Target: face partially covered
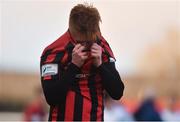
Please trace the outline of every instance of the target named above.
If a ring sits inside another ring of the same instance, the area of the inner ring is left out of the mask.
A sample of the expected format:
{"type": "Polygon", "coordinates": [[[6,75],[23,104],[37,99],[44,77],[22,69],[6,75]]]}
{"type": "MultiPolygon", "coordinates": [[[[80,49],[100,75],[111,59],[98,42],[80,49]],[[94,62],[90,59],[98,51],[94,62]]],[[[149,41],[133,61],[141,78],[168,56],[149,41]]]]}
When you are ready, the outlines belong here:
{"type": "Polygon", "coordinates": [[[86,52],[89,52],[90,51],[93,44],[94,43],[96,43],[96,41],[93,41],[87,40],[85,41],[77,41],[78,44],[80,44],[85,47],[85,50],[82,51],[86,52]]]}
{"type": "Polygon", "coordinates": [[[96,39],[98,34],[100,33],[100,29],[99,24],[101,22],[101,18],[99,13],[97,9],[91,5],[85,4],[78,4],[77,6],[73,7],[70,13],[69,22],[69,30],[73,38],[74,41],[75,39],[78,43],[84,46],[85,48],[84,52],[85,51],[90,51],[92,46],[96,39]],[[78,41],[76,40],[80,40],[81,41],[78,41]]]}

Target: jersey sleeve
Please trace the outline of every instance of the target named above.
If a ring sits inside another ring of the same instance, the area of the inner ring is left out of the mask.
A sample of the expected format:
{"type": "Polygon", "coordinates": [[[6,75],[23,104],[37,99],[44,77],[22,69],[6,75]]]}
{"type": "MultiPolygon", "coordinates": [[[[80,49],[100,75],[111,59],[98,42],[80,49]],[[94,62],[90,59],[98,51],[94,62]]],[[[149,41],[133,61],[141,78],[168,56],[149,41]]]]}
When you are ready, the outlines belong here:
{"type": "Polygon", "coordinates": [[[43,90],[46,100],[49,105],[56,105],[61,103],[61,102],[65,100],[66,94],[71,84],[75,79],[75,74],[79,72],[80,72],[80,70],[77,66],[72,63],[68,63],[70,64],[65,69],[61,62],[62,58],[63,59],[65,52],[60,52],[56,54],[46,53],[42,56],[41,57],[40,67],[41,75],[41,82],[43,90]]]}
{"type": "Polygon", "coordinates": [[[115,62],[116,60],[112,50],[110,46],[106,40],[102,37],[101,36],[101,40],[102,54],[102,61],[103,63],[110,62],[115,62]]]}
{"type": "Polygon", "coordinates": [[[103,53],[102,54],[102,63],[98,68],[100,74],[102,79],[102,83],[104,87],[107,92],[113,99],[118,100],[123,96],[124,86],[124,85],[118,72],[115,66],[115,62],[116,60],[112,51],[108,43],[104,40],[102,40],[103,53]]]}

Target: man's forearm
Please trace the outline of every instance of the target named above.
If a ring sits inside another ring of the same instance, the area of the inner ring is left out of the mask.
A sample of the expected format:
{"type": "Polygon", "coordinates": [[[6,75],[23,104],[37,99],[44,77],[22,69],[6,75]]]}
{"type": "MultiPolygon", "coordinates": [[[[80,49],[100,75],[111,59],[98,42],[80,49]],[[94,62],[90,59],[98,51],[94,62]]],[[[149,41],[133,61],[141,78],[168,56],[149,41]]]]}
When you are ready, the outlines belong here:
{"type": "Polygon", "coordinates": [[[124,89],[124,85],[120,77],[120,76],[115,67],[115,64],[113,63],[105,63],[101,64],[98,68],[98,69],[102,79],[103,85],[105,89],[112,98],[117,100],[121,98],[123,94],[124,89]]]}

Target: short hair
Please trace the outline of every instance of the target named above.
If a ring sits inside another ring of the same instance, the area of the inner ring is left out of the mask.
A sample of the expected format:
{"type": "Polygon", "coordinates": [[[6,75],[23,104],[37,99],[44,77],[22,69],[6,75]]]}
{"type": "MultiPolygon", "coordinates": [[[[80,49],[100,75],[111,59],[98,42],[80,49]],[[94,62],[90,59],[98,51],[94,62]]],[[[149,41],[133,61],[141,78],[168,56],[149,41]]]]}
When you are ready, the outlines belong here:
{"type": "Polygon", "coordinates": [[[99,24],[100,21],[101,23],[101,18],[99,13],[97,9],[92,5],[84,4],[79,4],[72,8],[72,9],[70,13],[69,22],[69,28],[70,28],[75,32],[77,32],[84,35],[84,36],[88,38],[92,38],[94,34],[95,36],[96,34],[96,33],[100,31],[99,24]]]}

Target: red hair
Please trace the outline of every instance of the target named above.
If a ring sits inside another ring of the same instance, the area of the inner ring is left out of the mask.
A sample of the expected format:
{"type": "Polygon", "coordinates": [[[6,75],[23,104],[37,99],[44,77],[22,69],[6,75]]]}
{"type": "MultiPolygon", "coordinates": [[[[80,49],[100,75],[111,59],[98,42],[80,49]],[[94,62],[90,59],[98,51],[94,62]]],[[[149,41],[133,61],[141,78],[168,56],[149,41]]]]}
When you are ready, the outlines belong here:
{"type": "Polygon", "coordinates": [[[91,5],[85,4],[79,4],[72,8],[72,9],[70,13],[69,22],[69,26],[70,30],[71,30],[76,33],[76,32],[81,34],[85,36],[85,37],[89,39],[89,38],[94,39],[95,34],[100,32],[99,26],[99,22],[101,22],[101,18],[99,13],[97,9],[91,5]]]}

